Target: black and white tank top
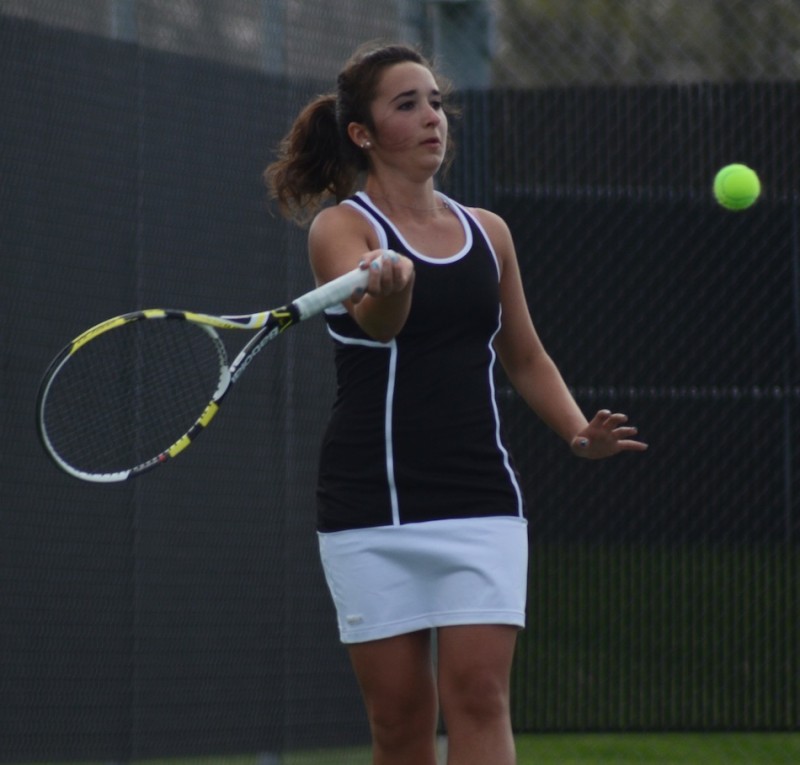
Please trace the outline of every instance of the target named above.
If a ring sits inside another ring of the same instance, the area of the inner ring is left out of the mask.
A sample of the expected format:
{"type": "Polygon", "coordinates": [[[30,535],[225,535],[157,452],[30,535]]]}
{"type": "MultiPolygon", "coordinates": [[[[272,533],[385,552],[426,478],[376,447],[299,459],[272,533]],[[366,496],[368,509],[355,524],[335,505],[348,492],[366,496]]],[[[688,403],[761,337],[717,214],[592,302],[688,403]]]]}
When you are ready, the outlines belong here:
{"type": "Polygon", "coordinates": [[[363,192],[344,202],[361,212],[374,227],[382,247],[402,253],[414,261],[416,273],[410,314],[402,331],[389,343],[377,342],[365,334],[341,305],[326,312],[328,331],[335,345],[337,394],[321,450],[318,489],[318,529],[323,532],[445,519],[490,516],[524,516],[524,502],[508,448],[504,443],[495,395],[494,370],[496,358],[492,343],[500,327],[499,272],[497,257],[485,232],[475,217],[454,201],[442,197],[464,227],[464,248],[449,258],[433,258],[413,249],[363,192]]]}

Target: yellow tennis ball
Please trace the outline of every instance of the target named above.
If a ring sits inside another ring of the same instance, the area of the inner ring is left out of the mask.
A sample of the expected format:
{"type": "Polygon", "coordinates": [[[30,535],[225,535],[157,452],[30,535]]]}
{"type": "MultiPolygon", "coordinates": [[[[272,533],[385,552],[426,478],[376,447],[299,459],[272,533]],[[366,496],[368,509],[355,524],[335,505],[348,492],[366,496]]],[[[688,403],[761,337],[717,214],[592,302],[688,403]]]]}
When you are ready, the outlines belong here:
{"type": "Polygon", "coordinates": [[[738,211],[750,207],[759,197],[761,190],[761,184],[758,176],[752,169],[745,165],[736,163],[728,165],[719,170],[715,177],[713,187],[714,194],[719,204],[729,210],[738,211]]]}

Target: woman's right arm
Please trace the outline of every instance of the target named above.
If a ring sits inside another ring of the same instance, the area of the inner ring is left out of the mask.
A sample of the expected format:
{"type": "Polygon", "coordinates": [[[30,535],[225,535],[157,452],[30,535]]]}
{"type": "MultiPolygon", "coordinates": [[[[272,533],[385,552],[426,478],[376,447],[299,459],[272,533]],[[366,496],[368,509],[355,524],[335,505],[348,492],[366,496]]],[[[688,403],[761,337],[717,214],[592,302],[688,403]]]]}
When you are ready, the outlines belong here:
{"type": "Polygon", "coordinates": [[[365,295],[355,295],[345,303],[345,307],[362,329],[371,337],[380,342],[388,342],[398,334],[405,324],[410,308],[413,291],[414,275],[413,261],[403,256],[384,257],[384,251],[380,250],[374,230],[359,213],[344,206],[327,208],[319,213],[311,225],[309,233],[309,252],[311,267],[317,284],[321,285],[360,265],[370,272],[365,295]]]}

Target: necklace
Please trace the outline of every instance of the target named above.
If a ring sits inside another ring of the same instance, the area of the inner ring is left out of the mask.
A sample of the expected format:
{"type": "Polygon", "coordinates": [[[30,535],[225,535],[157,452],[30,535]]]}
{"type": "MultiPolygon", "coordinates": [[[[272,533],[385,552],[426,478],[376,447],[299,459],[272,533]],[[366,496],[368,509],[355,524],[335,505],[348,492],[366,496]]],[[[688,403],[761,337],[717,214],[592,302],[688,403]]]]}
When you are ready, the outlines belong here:
{"type": "Polygon", "coordinates": [[[418,212],[432,212],[450,209],[449,203],[442,200],[442,204],[429,207],[421,207],[410,205],[408,205],[394,201],[385,196],[368,194],[371,199],[380,199],[392,206],[397,206],[418,212]]]}

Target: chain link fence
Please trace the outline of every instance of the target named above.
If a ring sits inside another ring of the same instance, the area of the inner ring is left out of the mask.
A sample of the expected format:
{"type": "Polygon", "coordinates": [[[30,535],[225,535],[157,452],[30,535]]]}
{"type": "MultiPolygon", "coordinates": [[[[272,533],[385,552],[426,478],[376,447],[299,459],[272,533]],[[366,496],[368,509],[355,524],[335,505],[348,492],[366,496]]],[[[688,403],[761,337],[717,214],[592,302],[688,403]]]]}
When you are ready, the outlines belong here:
{"type": "Polygon", "coordinates": [[[532,88],[606,84],[633,84],[755,81],[796,81],[800,70],[800,5],[794,0],[598,0],[369,0],[350,0],[334,3],[317,0],[81,0],[69,3],[53,0],[1,0],[0,13],[88,34],[133,41],[159,50],[214,60],[240,67],[326,81],[358,43],[373,39],[402,39],[423,45],[462,86],[463,72],[481,61],[492,74],[483,81],[487,87],[532,88]]]}

